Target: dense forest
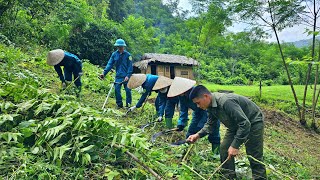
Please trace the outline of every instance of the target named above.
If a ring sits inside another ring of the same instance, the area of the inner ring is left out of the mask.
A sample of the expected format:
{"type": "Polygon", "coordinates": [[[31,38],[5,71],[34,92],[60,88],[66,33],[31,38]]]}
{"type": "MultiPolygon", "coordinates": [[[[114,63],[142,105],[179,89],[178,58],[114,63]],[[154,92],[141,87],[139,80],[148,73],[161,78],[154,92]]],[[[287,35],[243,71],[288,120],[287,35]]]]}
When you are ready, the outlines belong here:
{"type": "MultiPolygon", "coordinates": [[[[31,49],[39,45],[48,49],[61,48],[76,54],[83,59],[89,59],[93,64],[105,65],[114,48],[113,43],[115,39],[122,38],[126,40],[128,45],[128,51],[132,53],[135,60],[139,60],[142,54],[148,52],[166,53],[184,55],[197,59],[201,64],[196,73],[201,79],[218,84],[251,84],[261,80],[267,85],[276,84],[289,84],[282,66],[278,47],[276,43],[269,43],[265,39],[271,35],[259,28],[254,26],[246,31],[237,33],[228,31],[228,27],[237,22],[234,17],[234,9],[223,1],[201,0],[191,0],[193,11],[184,11],[179,8],[177,0],[171,0],[164,4],[161,0],[126,0],[122,1],[110,0],[85,0],[15,1],[11,1],[1,1],[0,5],[1,41],[14,44],[25,49],[31,49]]],[[[311,48],[298,48],[290,44],[283,44],[284,58],[296,61],[307,61],[311,55],[311,48]]],[[[305,84],[306,65],[291,64],[289,67],[292,78],[294,84],[305,84]]],[[[312,80],[315,75],[311,75],[312,80]]]]}

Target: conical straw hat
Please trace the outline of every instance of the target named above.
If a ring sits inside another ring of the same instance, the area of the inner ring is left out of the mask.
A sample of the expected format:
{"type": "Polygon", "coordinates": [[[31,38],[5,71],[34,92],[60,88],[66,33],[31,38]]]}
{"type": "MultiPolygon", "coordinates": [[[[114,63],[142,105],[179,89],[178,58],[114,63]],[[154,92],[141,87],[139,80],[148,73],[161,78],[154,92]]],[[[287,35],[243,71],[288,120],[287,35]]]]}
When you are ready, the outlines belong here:
{"type": "Polygon", "coordinates": [[[175,77],[172,83],[168,92],[168,97],[174,97],[179,95],[187,91],[193,87],[196,83],[196,81],[180,77],[175,77]]]}
{"type": "Polygon", "coordinates": [[[173,80],[169,78],[163,76],[159,76],[159,77],[156,82],[152,90],[157,90],[167,87],[171,85],[173,80]]]}
{"type": "Polygon", "coordinates": [[[127,87],[130,89],[134,89],[142,85],[146,80],[146,74],[132,74],[132,75],[129,80],[128,83],[127,87]]]}
{"type": "Polygon", "coordinates": [[[47,56],[47,64],[51,66],[54,66],[58,64],[63,60],[64,56],[64,51],[61,49],[56,49],[51,51],[50,51],[47,56]]]}

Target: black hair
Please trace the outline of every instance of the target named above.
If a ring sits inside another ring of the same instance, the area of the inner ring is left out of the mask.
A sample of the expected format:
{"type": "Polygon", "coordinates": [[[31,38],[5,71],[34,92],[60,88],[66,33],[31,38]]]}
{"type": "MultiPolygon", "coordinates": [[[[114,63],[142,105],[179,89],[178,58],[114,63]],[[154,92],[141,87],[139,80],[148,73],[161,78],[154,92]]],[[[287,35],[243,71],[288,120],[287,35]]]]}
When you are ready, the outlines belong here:
{"type": "Polygon", "coordinates": [[[211,94],[211,93],[206,87],[202,85],[197,85],[199,86],[194,87],[192,90],[189,95],[189,99],[193,100],[192,99],[201,97],[205,94],[211,94]]]}

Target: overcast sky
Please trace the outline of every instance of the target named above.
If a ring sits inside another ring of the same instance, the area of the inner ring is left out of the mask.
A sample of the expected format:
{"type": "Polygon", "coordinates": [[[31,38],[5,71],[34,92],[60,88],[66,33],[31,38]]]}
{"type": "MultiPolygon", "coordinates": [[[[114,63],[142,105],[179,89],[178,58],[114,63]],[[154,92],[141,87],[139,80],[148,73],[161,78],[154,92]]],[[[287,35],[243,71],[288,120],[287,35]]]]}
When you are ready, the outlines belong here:
{"type": "MultiPolygon", "coordinates": [[[[295,26],[291,28],[287,28],[281,32],[279,34],[280,41],[290,42],[297,41],[299,40],[313,38],[310,36],[306,36],[308,35],[304,33],[306,27],[301,25],[302,26],[295,26]]],[[[244,29],[249,27],[250,26],[242,23],[234,23],[233,27],[228,28],[230,31],[237,32],[243,31],[244,29]]],[[[192,8],[190,2],[189,4],[189,0],[180,0],[180,7],[184,9],[185,10],[191,10],[192,8]]],[[[272,37],[267,41],[277,41],[272,33],[272,37]]]]}

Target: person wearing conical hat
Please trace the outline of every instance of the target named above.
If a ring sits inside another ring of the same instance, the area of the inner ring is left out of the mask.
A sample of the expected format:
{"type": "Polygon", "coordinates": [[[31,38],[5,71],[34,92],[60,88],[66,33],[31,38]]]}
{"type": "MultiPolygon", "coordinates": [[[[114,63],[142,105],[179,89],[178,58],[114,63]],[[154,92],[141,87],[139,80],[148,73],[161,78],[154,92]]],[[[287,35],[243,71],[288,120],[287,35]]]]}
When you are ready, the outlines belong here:
{"type": "Polygon", "coordinates": [[[159,122],[163,120],[163,116],[165,116],[165,121],[167,129],[168,128],[173,128],[172,120],[174,113],[176,105],[180,102],[179,101],[178,97],[168,98],[167,95],[169,88],[173,80],[169,78],[163,76],[159,76],[159,77],[156,83],[153,88],[154,91],[158,91],[158,95],[155,104],[156,102],[156,104],[158,119],[157,121],[159,122]]]}
{"type": "MultiPolygon", "coordinates": [[[[186,137],[187,138],[191,135],[195,134],[202,129],[207,120],[208,116],[207,111],[203,110],[196,105],[190,98],[189,100],[189,95],[196,83],[196,81],[184,78],[179,77],[175,77],[171,85],[167,97],[179,97],[180,109],[180,113],[177,128],[181,131],[187,126],[188,122],[188,110],[189,108],[193,110],[192,116],[192,120],[190,124],[187,132],[186,137]]],[[[218,121],[212,126],[211,133],[208,137],[209,141],[212,145],[212,151],[216,157],[219,153],[220,145],[220,122],[218,121]]]]}
{"type": "Polygon", "coordinates": [[[132,112],[133,111],[137,108],[140,108],[143,104],[147,97],[150,95],[155,84],[158,79],[159,76],[150,74],[133,74],[130,78],[128,82],[128,88],[130,89],[134,89],[140,86],[144,89],[144,92],[141,96],[139,100],[136,105],[129,108],[128,111],[128,112],[132,112]]]}
{"type": "Polygon", "coordinates": [[[101,79],[105,79],[104,78],[113,67],[114,65],[116,69],[116,73],[115,82],[124,82],[124,83],[116,83],[115,85],[115,89],[116,103],[118,107],[119,108],[123,108],[123,105],[121,93],[121,86],[123,85],[125,89],[126,95],[126,107],[129,107],[132,101],[132,95],[131,91],[127,86],[127,82],[131,76],[133,72],[132,58],[131,54],[127,51],[125,50],[126,44],[124,40],[122,39],[117,39],[114,45],[118,48],[117,51],[113,52],[103,72],[100,76],[101,79]]]}
{"type": "Polygon", "coordinates": [[[62,88],[66,88],[67,84],[71,82],[72,80],[72,74],[74,77],[75,81],[74,83],[78,89],[77,96],[81,91],[81,80],[80,76],[82,75],[82,63],[80,59],[75,55],[71,53],[65,51],[61,49],[56,49],[50,51],[47,56],[47,64],[51,66],[53,66],[59,77],[62,82],[62,88]],[[61,66],[65,67],[64,68],[64,75],[62,72],[61,66]]]}

